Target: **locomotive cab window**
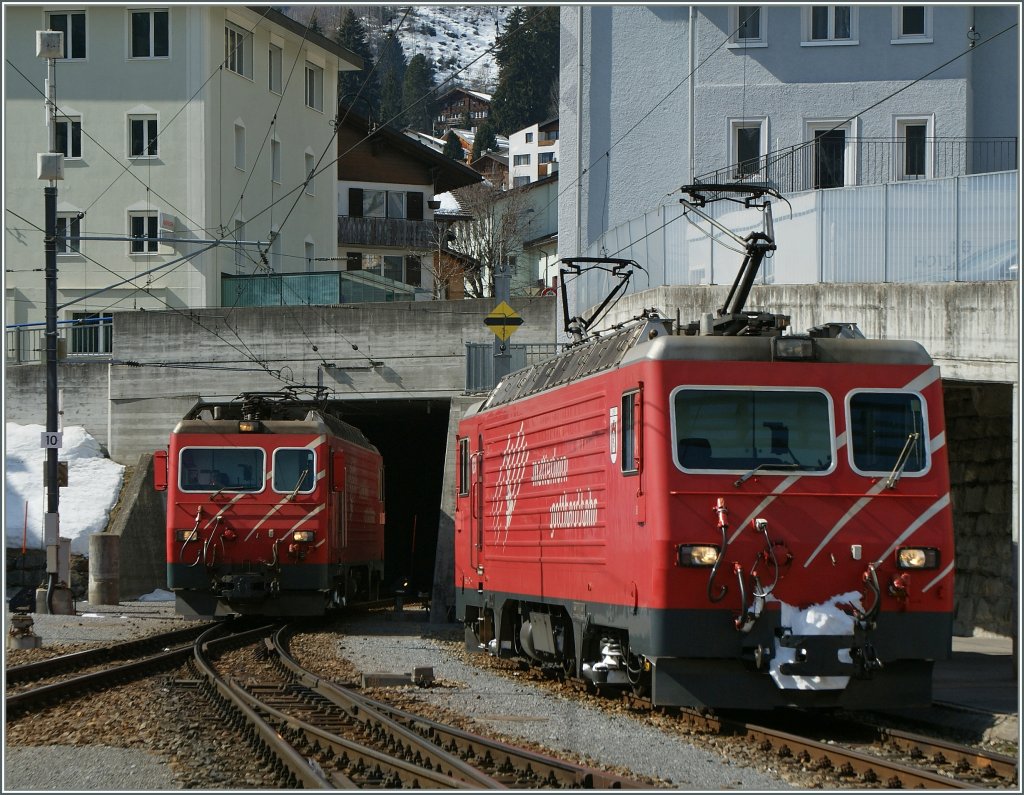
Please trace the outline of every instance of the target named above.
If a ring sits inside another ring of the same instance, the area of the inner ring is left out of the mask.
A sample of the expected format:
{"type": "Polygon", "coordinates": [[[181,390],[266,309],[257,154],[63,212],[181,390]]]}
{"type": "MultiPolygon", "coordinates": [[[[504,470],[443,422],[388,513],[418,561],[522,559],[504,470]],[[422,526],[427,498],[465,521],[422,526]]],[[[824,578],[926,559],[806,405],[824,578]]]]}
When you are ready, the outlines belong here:
{"type": "Polygon", "coordinates": [[[184,492],[206,492],[229,491],[253,492],[262,490],[264,467],[264,451],[258,448],[201,448],[194,447],[183,449],[180,454],[179,487],[184,492]]]}
{"type": "Polygon", "coordinates": [[[459,440],[458,479],[458,492],[459,496],[465,496],[469,494],[470,484],[470,461],[469,438],[459,440]]]}
{"type": "Polygon", "coordinates": [[[274,451],[273,460],[273,488],[275,492],[292,493],[308,493],[314,489],[316,480],[315,456],[313,451],[305,448],[282,448],[274,451]]]}
{"type": "Polygon", "coordinates": [[[622,396],[621,409],[620,431],[621,469],[623,473],[638,473],[639,459],[638,430],[638,411],[637,407],[639,392],[631,392],[622,396]]]}
{"type": "Polygon", "coordinates": [[[920,395],[904,392],[861,391],[850,394],[848,402],[851,462],[854,470],[861,474],[889,474],[902,464],[901,475],[908,476],[925,472],[929,465],[924,403],[920,395]]]}
{"type": "Polygon", "coordinates": [[[673,395],[672,418],[675,447],[673,454],[677,466],[686,471],[723,471],[745,473],[754,469],[826,473],[834,465],[832,412],[828,395],[820,390],[730,388],[678,388],[673,395]]]}

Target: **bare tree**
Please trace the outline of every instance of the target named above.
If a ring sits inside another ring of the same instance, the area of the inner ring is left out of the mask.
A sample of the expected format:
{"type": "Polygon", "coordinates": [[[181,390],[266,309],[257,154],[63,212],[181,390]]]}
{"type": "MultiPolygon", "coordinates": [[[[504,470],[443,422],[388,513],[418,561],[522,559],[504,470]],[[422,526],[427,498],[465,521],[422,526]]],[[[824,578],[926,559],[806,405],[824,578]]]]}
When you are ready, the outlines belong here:
{"type": "Polygon", "coordinates": [[[452,244],[456,237],[454,229],[459,220],[447,218],[443,215],[434,215],[434,222],[429,235],[430,249],[420,249],[415,252],[420,259],[422,270],[431,276],[432,284],[432,300],[439,300],[454,297],[451,293],[451,286],[462,280],[466,269],[466,257],[452,248],[452,244]]]}
{"type": "Polygon", "coordinates": [[[494,296],[494,269],[501,263],[505,263],[522,250],[522,230],[525,224],[525,195],[519,190],[504,191],[486,181],[459,189],[455,193],[469,220],[456,222],[453,229],[456,238],[449,246],[468,260],[465,277],[467,297],[477,298],[494,296]]]}

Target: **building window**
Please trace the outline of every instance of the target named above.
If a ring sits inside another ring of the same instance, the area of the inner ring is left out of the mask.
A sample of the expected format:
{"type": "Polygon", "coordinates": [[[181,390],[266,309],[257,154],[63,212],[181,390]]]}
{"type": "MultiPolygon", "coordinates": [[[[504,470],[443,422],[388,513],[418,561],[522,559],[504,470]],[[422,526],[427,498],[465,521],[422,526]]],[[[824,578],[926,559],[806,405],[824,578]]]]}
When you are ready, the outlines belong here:
{"type": "Polygon", "coordinates": [[[346,252],[346,271],[358,271],[363,269],[363,254],[360,252],[346,252]]]}
{"type": "Polygon", "coordinates": [[[81,145],[81,117],[57,117],[55,131],[55,145],[56,151],[60,152],[67,158],[81,158],[82,154],[81,145]]]}
{"type": "Polygon", "coordinates": [[[513,187],[520,187],[530,184],[530,176],[515,176],[513,179],[513,187]]]}
{"type": "Polygon", "coordinates": [[[893,11],[893,44],[918,43],[930,43],[932,39],[932,8],[928,6],[894,6],[893,11]]]}
{"type": "Polygon", "coordinates": [[[228,70],[240,75],[252,79],[251,37],[247,32],[232,24],[226,22],[225,29],[225,65],[228,70]]]}
{"type": "Polygon", "coordinates": [[[539,155],[539,164],[548,164],[554,162],[554,152],[540,152],[539,155]]]}
{"type": "Polygon", "coordinates": [[[766,154],[767,127],[766,120],[762,119],[757,120],[744,119],[730,121],[731,132],[730,153],[735,170],[733,177],[737,179],[741,179],[758,173],[762,169],[763,163],[762,157],[766,154]]]}
{"type": "Polygon", "coordinates": [[[896,120],[896,136],[898,141],[899,151],[897,179],[902,180],[926,179],[930,176],[931,147],[929,139],[930,119],[914,118],[905,118],[896,120]]]}
{"type": "Polygon", "coordinates": [[[803,8],[803,44],[855,44],[857,36],[857,8],[853,6],[837,6],[815,5],[803,8]]]}
{"type": "Polygon", "coordinates": [[[519,166],[530,165],[531,159],[530,154],[519,154],[514,155],[513,166],[519,166]]]}
{"type": "Polygon", "coordinates": [[[310,196],[315,196],[315,186],[314,182],[315,178],[315,158],[311,153],[305,153],[305,172],[306,176],[305,193],[310,196]]]}
{"type": "Polygon", "coordinates": [[[157,116],[148,115],[129,115],[129,157],[158,157],[157,116]]]}
{"type": "Polygon", "coordinates": [[[112,313],[106,312],[72,312],[72,319],[80,322],[72,325],[71,342],[71,352],[81,354],[110,353],[112,349],[112,313]]]}
{"type": "Polygon", "coordinates": [[[153,9],[151,10],[131,10],[130,15],[130,58],[150,58],[169,57],[169,11],[165,9],[153,9]]]}
{"type": "Polygon", "coordinates": [[[47,14],[49,30],[61,31],[64,35],[63,46],[63,59],[78,60],[86,58],[86,11],[64,11],[62,12],[51,12],[47,14]]]}
{"type": "Polygon", "coordinates": [[[531,132],[525,134],[525,142],[528,143],[532,143],[534,139],[534,134],[531,132]]]}
{"type": "Polygon", "coordinates": [[[235,242],[234,251],[234,261],[237,275],[243,273],[245,262],[245,253],[242,244],[244,237],[245,222],[237,218],[234,222],[234,238],[235,242]]]}
{"type": "Polygon", "coordinates": [[[236,169],[245,170],[246,165],[245,136],[245,129],[244,125],[236,122],[234,126],[234,165],[236,169]]]}
{"type": "Polygon", "coordinates": [[[271,139],[271,180],[276,183],[281,183],[281,149],[279,140],[275,139],[271,139]]]}
{"type": "Polygon", "coordinates": [[[767,42],[766,35],[765,14],[762,6],[732,6],[730,10],[730,29],[733,33],[730,40],[730,46],[766,46],[767,42]]]}
{"type": "Polygon", "coordinates": [[[274,93],[278,94],[282,93],[282,48],[275,45],[271,44],[269,48],[269,90],[274,93]]]}
{"type": "MultiPolygon", "coordinates": [[[[809,134],[814,142],[813,150],[814,189],[842,187],[847,183],[847,171],[850,164],[847,157],[848,138],[852,133],[849,125],[836,128],[827,122],[818,122],[809,124],[809,134]]],[[[854,172],[850,171],[851,182],[855,179],[854,172]]]]}
{"type": "Polygon", "coordinates": [[[56,254],[61,255],[71,255],[80,253],[81,219],[81,213],[59,213],[56,220],[57,225],[56,254]]]}
{"type": "Polygon", "coordinates": [[[306,106],[319,111],[323,111],[323,70],[307,61],[305,65],[305,102],[306,106]]]}
{"type": "Polygon", "coordinates": [[[406,193],[402,191],[387,191],[387,214],[388,218],[403,219],[407,217],[406,205],[406,193]]]}
{"type": "Polygon", "coordinates": [[[128,246],[131,254],[154,254],[158,252],[158,213],[150,210],[145,212],[129,212],[130,237],[133,238],[128,246]]]}
{"type": "Polygon", "coordinates": [[[306,272],[314,272],[315,252],[315,243],[307,240],[305,243],[305,264],[306,272]]]}

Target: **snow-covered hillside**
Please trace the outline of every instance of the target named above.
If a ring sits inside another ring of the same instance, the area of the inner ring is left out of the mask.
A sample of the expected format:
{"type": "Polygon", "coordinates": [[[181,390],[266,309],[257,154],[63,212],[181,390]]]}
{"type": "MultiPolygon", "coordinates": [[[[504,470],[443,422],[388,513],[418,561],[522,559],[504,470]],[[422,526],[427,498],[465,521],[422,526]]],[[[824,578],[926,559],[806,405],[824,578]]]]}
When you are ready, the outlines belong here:
{"type": "Polygon", "coordinates": [[[458,70],[464,69],[456,79],[461,84],[489,92],[494,90],[497,79],[497,70],[492,54],[486,52],[493,46],[499,26],[503,25],[511,6],[287,6],[284,11],[296,20],[307,22],[311,12],[315,9],[320,28],[328,38],[333,38],[344,10],[350,7],[363,21],[372,43],[397,26],[407,60],[420,52],[434,61],[437,81],[442,82],[458,70]],[[409,14],[403,18],[408,8],[409,14]]]}

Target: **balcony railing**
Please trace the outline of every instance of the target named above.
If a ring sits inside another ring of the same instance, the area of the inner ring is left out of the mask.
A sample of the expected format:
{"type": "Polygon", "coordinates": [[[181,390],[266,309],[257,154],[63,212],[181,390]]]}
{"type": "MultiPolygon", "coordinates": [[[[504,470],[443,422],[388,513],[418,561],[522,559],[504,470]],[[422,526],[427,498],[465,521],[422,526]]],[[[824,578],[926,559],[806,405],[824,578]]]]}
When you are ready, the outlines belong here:
{"type": "Polygon", "coordinates": [[[403,248],[409,250],[432,250],[437,247],[436,226],[433,221],[367,217],[339,216],[338,221],[338,244],[403,248]]]}
{"type": "Polygon", "coordinates": [[[222,275],[221,305],[229,307],[293,306],[298,305],[319,306],[353,303],[408,301],[416,300],[417,293],[427,292],[370,271],[331,271],[333,272],[252,275],[248,276],[222,275]]]}
{"type": "Polygon", "coordinates": [[[930,138],[914,139],[846,138],[829,136],[749,159],[697,177],[694,182],[719,183],[746,182],[767,183],[784,194],[816,189],[953,177],[1017,169],[1017,138],[930,138]]]}
{"type": "MultiPolygon", "coordinates": [[[[57,333],[58,339],[57,353],[59,360],[70,359],[77,361],[101,359],[108,359],[112,356],[113,320],[110,316],[70,321],[58,321],[57,333]]],[[[45,323],[26,323],[11,325],[6,328],[6,355],[8,363],[44,363],[46,358],[45,323]]]]}

